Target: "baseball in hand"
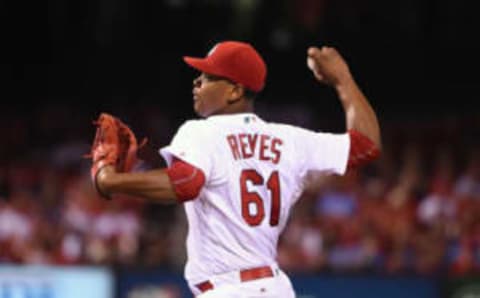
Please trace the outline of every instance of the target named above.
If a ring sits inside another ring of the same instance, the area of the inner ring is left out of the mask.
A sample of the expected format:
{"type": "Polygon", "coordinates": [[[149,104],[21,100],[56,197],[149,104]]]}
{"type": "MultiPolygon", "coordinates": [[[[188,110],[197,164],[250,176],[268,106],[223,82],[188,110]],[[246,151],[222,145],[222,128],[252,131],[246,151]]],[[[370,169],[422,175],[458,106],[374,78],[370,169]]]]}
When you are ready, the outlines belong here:
{"type": "Polygon", "coordinates": [[[307,64],[308,68],[312,71],[314,75],[319,81],[323,81],[323,76],[319,71],[318,66],[313,57],[308,56],[307,59],[307,64]]]}
{"type": "Polygon", "coordinates": [[[309,68],[310,69],[313,71],[315,71],[315,62],[313,58],[311,57],[307,57],[307,65],[309,68]]]}

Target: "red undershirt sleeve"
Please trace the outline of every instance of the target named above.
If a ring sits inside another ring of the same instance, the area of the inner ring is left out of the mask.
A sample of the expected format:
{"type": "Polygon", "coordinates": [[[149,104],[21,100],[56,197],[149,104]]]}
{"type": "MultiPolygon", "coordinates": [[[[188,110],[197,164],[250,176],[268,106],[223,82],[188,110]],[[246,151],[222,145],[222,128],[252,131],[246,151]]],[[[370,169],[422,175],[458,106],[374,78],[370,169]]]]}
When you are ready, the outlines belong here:
{"type": "Polygon", "coordinates": [[[200,194],[201,190],[205,184],[206,179],[205,175],[201,169],[197,168],[190,164],[182,160],[174,158],[170,166],[166,171],[174,188],[176,194],[179,201],[183,202],[195,199],[200,194]]]}
{"type": "Polygon", "coordinates": [[[354,169],[362,166],[376,159],[380,156],[380,151],[372,141],[367,137],[361,133],[355,130],[349,130],[348,133],[351,141],[348,161],[347,165],[348,169],[354,169]]]}

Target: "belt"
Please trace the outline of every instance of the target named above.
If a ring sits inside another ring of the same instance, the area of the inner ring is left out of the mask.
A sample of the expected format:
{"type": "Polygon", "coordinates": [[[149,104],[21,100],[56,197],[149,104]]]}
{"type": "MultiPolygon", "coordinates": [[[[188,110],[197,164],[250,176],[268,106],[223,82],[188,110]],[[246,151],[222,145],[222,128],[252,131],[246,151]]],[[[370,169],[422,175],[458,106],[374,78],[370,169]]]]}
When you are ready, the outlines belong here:
{"type": "MultiPolygon", "coordinates": [[[[245,282],[262,278],[270,277],[274,277],[274,273],[270,266],[261,266],[263,267],[258,267],[249,269],[241,270],[239,273],[241,282],[245,282]]],[[[214,285],[208,280],[206,281],[205,281],[195,285],[202,293],[212,289],[214,288],[214,285]]]]}

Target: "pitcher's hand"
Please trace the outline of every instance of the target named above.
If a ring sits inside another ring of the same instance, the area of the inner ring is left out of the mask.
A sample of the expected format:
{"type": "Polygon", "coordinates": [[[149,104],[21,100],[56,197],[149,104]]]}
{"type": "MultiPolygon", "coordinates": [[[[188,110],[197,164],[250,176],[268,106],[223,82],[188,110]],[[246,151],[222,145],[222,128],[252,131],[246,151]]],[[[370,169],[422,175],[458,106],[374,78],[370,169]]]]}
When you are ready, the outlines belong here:
{"type": "Polygon", "coordinates": [[[345,60],[335,48],[324,46],[320,48],[314,47],[310,47],[307,52],[307,65],[312,71],[317,80],[332,86],[335,87],[351,80],[352,80],[352,76],[348,66],[345,60]]]}

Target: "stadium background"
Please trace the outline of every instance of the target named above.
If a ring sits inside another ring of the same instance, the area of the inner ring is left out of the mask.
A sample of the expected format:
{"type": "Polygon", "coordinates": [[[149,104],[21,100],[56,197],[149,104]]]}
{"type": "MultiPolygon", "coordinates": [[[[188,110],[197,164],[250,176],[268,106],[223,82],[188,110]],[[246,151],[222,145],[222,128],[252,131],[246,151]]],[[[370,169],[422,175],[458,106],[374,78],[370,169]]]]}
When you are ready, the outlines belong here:
{"type": "MultiPolygon", "coordinates": [[[[2,45],[0,123],[0,297],[64,297],[69,290],[57,289],[58,268],[64,268],[77,279],[78,270],[89,266],[108,270],[84,275],[113,286],[113,297],[174,297],[186,295],[181,275],[184,260],[183,243],[185,224],[181,208],[149,205],[128,197],[108,204],[98,199],[88,180],[88,162],[80,157],[88,151],[94,131],[91,123],[101,111],[112,112],[128,122],[138,135],[150,138],[150,143],[141,153],[144,168],[164,165],[155,150],[168,143],[181,122],[194,116],[191,107],[191,82],[195,73],[183,64],[181,55],[204,55],[218,40],[239,39],[252,42],[264,56],[269,68],[267,86],[257,103],[261,117],[325,131],[343,131],[344,115],[332,89],[317,85],[305,65],[305,50],[309,45],[336,45],[350,63],[352,71],[380,116],[385,147],[385,156],[370,167],[341,179],[312,178],[312,185],[296,209],[280,245],[280,262],[292,275],[301,297],[471,297],[479,294],[480,248],[480,167],[479,144],[480,126],[478,70],[478,41],[480,23],[472,3],[465,0],[377,1],[288,0],[276,1],[259,0],[55,1],[30,3],[1,1],[0,8],[2,45]],[[40,273],[28,265],[50,265],[40,273]]],[[[87,286],[73,285],[74,292],[81,293],[87,286]]]]}

